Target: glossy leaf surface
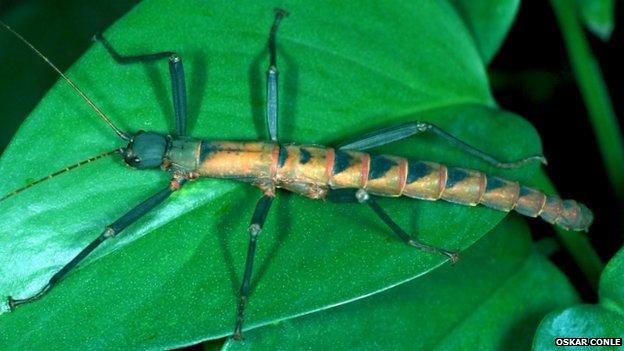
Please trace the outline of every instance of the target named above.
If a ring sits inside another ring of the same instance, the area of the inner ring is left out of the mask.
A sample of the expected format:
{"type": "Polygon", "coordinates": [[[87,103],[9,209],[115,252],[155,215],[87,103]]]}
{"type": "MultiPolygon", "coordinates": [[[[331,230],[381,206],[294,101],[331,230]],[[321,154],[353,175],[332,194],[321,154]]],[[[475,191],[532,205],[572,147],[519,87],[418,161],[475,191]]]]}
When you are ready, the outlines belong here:
{"type": "MultiPolygon", "coordinates": [[[[528,122],[493,107],[483,63],[468,31],[452,6],[444,2],[338,5],[328,2],[290,2],[282,5],[291,12],[279,33],[281,84],[280,132],[282,140],[331,144],[381,126],[417,119],[431,121],[496,156],[508,160],[540,153],[539,139],[528,122]]],[[[58,349],[87,345],[93,348],[168,348],[231,334],[234,321],[236,292],[240,283],[247,242],[246,226],[260,192],[245,184],[219,180],[204,180],[191,184],[99,250],[42,300],[0,317],[0,348],[46,347],[53,339],[58,349]]],[[[356,299],[422,275],[443,262],[442,258],[411,250],[393,238],[368,209],[353,205],[334,205],[286,194],[278,198],[261,239],[246,327],[251,328],[356,299]]],[[[146,0],[104,34],[120,51],[129,54],[175,50],[185,59],[192,135],[209,139],[266,139],[264,109],[264,72],[267,62],[265,46],[274,4],[188,1],[182,7],[178,1],[146,0]]],[[[66,174],[0,204],[0,294],[22,297],[32,294],[109,223],[168,182],[168,175],[158,171],[135,171],[123,166],[118,159],[107,159],[66,174]]],[[[29,117],[0,160],[0,170],[5,176],[0,192],[5,193],[67,165],[122,144],[63,82],[58,83],[29,117]]],[[[131,131],[141,129],[165,132],[172,129],[173,120],[166,63],[124,66],[116,65],[97,44],[67,72],[122,128],[131,131]]],[[[402,199],[385,199],[380,201],[399,222],[425,242],[454,249],[466,248],[496,225],[505,215],[488,209],[402,199]]],[[[432,136],[425,136],[380,149],[384,152],[495,171],[432,136]]],[[[495,173],[522,181],[531,178],[537,164],[519,170],[495,173]]]]}
{"type": "Polygon", "coordinates": [[[472,33],[478,49],[485,63],[489,63],[493,58],[500,47],[511,26],[520,5],[520,0],[489,0],[485,1],[463,0],[452,0],[450,1],[457,9],[459,14],[464,20],[468,28],[472,33]]]}
{"type": "Polygon", "coordinates": [[[527,226],[518,218],[511,218],[504,221],[465,252],[462,261],[455,266],[445,266],[426,276],[364,299],[321,312],[285,321],[248,332],[244,342],[228,341],[224,350],[322,349],[371,349],[450,350],[461,349],[484,350],[526,350],[530,348],[533,334],[542,317],[551,310],[568,306],[578,301],[575,291],[563,274],[533,249],[527,226]]]}

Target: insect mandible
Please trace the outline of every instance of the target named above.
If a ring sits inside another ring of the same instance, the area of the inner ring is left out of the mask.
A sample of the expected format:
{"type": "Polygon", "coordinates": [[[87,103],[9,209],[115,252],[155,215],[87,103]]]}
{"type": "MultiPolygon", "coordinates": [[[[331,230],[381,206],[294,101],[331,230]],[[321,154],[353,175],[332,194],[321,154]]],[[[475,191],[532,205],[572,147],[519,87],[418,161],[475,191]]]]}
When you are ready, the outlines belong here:
{"type": "Polygon", "coordinates": [[[48,283],[35,295],[17,298],[9,297],[1,311],[9,311],[42,298],[93,251],[103,243],[121,233],[124,229],[160,204],[190,181],[205,177],[234,179],[250,183],[263,191],[251,218],[249,244],[237,309],[234,333],[235,338],[242,339],[242,329],[253,270],[257,242],[278,189],[283,189],[314,199],[324,199],[338,203],[351,202],[365,204],[401,240],[411,247],[445,256],[455,263],[458,257],[455,251],[431,246],[419,241],[400,227],[374,198],[378,196],[396,197],[403,196],[427,200],[441,199],[460,204],[473,206],[479,204],[502,211],[515,211],[531,217],[540,217],[549,222],[570,230],[587,230],[592,220],[592,214],[585,206],[572,200],[563,201],[558,198],[498,177],[488,176],[478,171],[447,166],[432,162],[411,160],[391,155],[372,155],[363,151],[423,133],[432,133],[448,141],[475,157],[499,168],[515,168],[532,161],[543,161],[542,156],[533,156],[513,162],[502,162],[430,123],[419,121],[377,130],[336,148],[331,148],[318,145],[280,144],[278,140],[278,78],[276,40],[277,30],[287,13],[277,9],[268,42],[270,61],[266,76],[267,97],[266,118],[270,140],[249,142],[219,141],[200,140],[187,136],[187,112],[185,79],[181,57],[173,52],[163,52],[132,57],[120,55],[103,36],[97,38],[118,63],[146,62],[164,59],[169,59],[175,117],[175,134],[140,131],[131,135],[117,127],[105,113],[68,78],[22,37],[6,25],[2,25],[29,46],[61,75],[126,145],[78,163],[3,196],[1,202],[31,187],[65,172],[105,157],[116,155],[123,157],[126,164],[135,169],[149,169],[160,168],[172,175],[169,185],[134,208],[105,228],[99,236],[49,279],[48,283]]]}

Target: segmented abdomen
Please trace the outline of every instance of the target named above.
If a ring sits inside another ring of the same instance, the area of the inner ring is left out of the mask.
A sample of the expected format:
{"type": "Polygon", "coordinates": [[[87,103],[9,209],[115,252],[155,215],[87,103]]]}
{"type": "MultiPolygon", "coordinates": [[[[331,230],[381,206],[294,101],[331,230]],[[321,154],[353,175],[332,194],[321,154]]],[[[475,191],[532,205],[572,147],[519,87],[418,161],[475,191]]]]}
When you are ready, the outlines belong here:
{"type": "Polygon", "coordinates": [[[472,206],[479,204],[501,211],[509,211],[513,210],[530,217],[540,217],[548,222],[569,230],[587,230],[593,219],[593,214],[587,207],[573,200],[562,200],[555,196],[547,195],[537,190],[521,185],[517,182],[487,175],[479,171],[447,166],[432,162],[409,160],[399,157],[386,155],[370,156],[358,152],[338,150],[335,155],[337,159],[342,158],[348,160],[360,158],[354,163],[360,163],[357,168],[368,169],[367,175],[361,172],[360,186],[372,194],[384,196],[404,196],[426,200],[436,200],[441,199],[455,203],[472,206]],[[369,166],[360,165],[368,160],[369,166]]]}
{"type": "Polygon", "coordinates": [[[514,210],[526,216],[539,217],[568,230],[587,230],[593,219],[592,213],[587,207],[573,200],[562,200],[555,196],[546,195],[537,190],[520,185],[516,182],[490,176],[475,170],[452,167],[432,162],[410,160],[392,155],[371,155],[363,152],[347,150],[336,150],[315,145],[278,145],[263,143],[212,142],[201,147],[210,147],[210,152],[203,150],[200,171],[204,176],[236,176],[254,179],[255,183],[266,188],[276,186],[313,198],[324,198],[330,189],[345,188],[362,188],[375,195],[384,196],[403,196],[426,200],[442,200],[470,206],[481,204],[494,209],[504,211],[514,210]]]}

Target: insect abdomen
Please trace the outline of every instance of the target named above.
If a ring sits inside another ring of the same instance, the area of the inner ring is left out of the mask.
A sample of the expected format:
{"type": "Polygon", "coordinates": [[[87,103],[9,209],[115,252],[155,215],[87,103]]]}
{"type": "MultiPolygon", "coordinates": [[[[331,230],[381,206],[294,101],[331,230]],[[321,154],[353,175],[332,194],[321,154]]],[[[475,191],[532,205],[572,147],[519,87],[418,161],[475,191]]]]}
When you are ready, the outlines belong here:
{"type": "MultiPolygon", "coordinates": [[[[593,214],[587,207],[573,200],[562,200],[555,196],[550,196],[531,188],[519,185],[519,183],[488,175],[475,170],[451,167],[432,162],[408,160],[400,157],[383,155],[365,157],[360,153],[348,151],[352,158],[358,158],[359,171],[351,170],[352,178],[361,173],[368,173],[360,181],[362,187],[372,194],[384,196],[406,196],[419,199],[434,201],[440,199],[455,203],[471,206],[481,204],[487,207],[506,212],[513,210],[530,217],[540,217],[546,221],[568,230],[587,230],[593,219],[593,214]],[[364,164],[368,160],[368,165],[364,164]]],[[[346,153],[343,151],[336,151],[337,160],[340,153],[346,153]]],[[[357,187],[356,182],[352,182],[352,187],[357,187]]]]}
{"type": "Polygon", "coordinates": [[[540,217],[548,222],[569,230],[587,230],[593,219],[592,213],[587,207],[573,200],[562,200],[557,197],[546,195],[539,191],[502,178],[487,175],[479,171],[447,166],[433,162],[409,160],[392,155],[370,155],[364,152],[348,150],[336,150],[316,145],[280,145],[258,142],[203,142],[198,160],[200,176],[246,179],[254,181],[258,185],[277,186],[313,198],[324,198],[328,190],[342,188],[363,188],[373,195],[397,197],[402,195],[413,198],[436,201],[440,199],[469,206],[480,204],[493,209],[507,212],[513,210],[530,217],[540,217]]]}
{"type": "Polygon", "coordinates": [[[408,161],[406,184],[403,190],[403,195],[419,199],[434,200],[441,199],[451,202],[472,206],[482,204],[490,208],[507,212],[513,210],[530,217],[540,217],[548,222],[569,230],[587,230],[593,219],[593,214],[587,207],[572,200],[562,200],[557,197],[547,195],[535,189],[520,185],[516,182],[487,175],[479,171],[445,166],[438,163],[418,161],[408,161]]]}

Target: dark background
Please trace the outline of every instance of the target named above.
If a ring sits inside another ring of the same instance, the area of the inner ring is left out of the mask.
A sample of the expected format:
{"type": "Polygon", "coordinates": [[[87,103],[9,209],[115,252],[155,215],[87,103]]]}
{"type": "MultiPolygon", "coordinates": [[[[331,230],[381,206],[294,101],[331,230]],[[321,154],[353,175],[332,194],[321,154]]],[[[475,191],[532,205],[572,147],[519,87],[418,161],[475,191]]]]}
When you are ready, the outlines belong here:
{"type": "MultiPolygon", "coordinates": [[[[574,198],[588,205],[596,214],[595,223],[589,234],[592,243],[605,262],[622,246],[623,231],[622,208],[614,196],[608,181],[585,108],[568,62],[567,55],[553,12],[548,1],[524,1],[509,35],[489,69],[494,94],[502,108],[518,113],[530,121],[540,133],[549,164],[546,170],[562,195],[574,198]]],[[[46,0],[5,0],[0,5],[0,18],[25,36],[63,70],[73,63],[91,44],[90,39],[94,33],[104,30],[136,4],[136,0],[99,1],[91,0],[46,0]]],[[[8,33],[0,30],[0,153],[4,149],[21,123],[58,77],[49,67],[8,33]]],[[[624,61],[624,31],[621,26],[623,5],[620,1],[616,13],[616,28],[611,40],[605,43],[589,34],[592,49],[602,69],[618,116],[623,116],[624,79],[620,67],[624,61]]],[[[554,262],[565,271],[587,301],[595,301],[596,297],[569,256],[562,250],[553,255],[554,262]]],[[[554,236],[552,227],[540,221],[530,221],[536,239],[554,236]]]]}
{"type": "MultiPolygon", "coordinates": [[[[595,220],[588,235],[593,245],[605,262],[621,248],[624,235],[622,216],[622,204],[616,199],[610,186],[588,115],[570,66],[562,37],[549,1],[523,1],[515,23],[499,52],[489,68],[493,92],[501,107],[522,115],[536,127],[542,139],[544,153],[549,162],[546,171],[563,197],[571,197],[584,203],[595,212],[595,220]]],[[[616,26],[610,41],[606,43],[586,32],[593,52],[603,72],[621,129],[624,110],[624,78],[621,67],[624,57],[623,3],[616,1],[616,26]]],[[[583,298],[592,302],[596,300],[595,292],[586,284],[570,256],[561,251],[551,257],[568,276],[579,290],[583,298]]],[[[553,236],[553,229],[543,221],[529,221],[536,238],[553,236]]]]}

